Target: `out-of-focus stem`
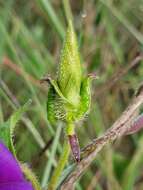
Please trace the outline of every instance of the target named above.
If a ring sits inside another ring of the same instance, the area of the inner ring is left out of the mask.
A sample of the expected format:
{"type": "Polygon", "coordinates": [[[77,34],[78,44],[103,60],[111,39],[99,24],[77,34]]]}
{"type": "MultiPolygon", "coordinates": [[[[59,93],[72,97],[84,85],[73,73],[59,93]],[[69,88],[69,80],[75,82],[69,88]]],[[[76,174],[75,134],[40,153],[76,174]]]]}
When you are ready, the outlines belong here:
{"type": "Polygon", "coordinates": [[[67,163],[70,152],[70,146],[68,142],[67,143],[67,139],[66,138],[64,144],[62,154],[61,156],[58,164],[57,167],[54,172],[48,187],[48,190],[55,190],[58,184],[59,177],[60,177],[64,168],[67,163]]]}

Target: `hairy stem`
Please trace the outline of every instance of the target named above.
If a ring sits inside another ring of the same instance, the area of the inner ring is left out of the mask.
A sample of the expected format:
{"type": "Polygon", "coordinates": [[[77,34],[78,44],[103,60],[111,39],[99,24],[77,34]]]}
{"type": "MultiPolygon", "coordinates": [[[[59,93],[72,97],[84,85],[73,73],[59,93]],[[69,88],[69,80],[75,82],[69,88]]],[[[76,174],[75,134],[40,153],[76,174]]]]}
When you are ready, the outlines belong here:
{"type": "Polygon", "coordinates": [[[27,179],[32,183],[34,190],[42,190],[36,176],[34,174],[29,167],[25,164],[22,164],[20,165],[23,172],[27,179]]]}
{"type": "Polygon", "coordinates": [[[58,184],[59,177],[60,177],[64,168],[67,163],[70,152],[70,146],[66,139],[65,140],[63,148],[63,151],[58,164],[57,167],[54,172],[48,187],[48,190],[55,190],[58,184]]]}

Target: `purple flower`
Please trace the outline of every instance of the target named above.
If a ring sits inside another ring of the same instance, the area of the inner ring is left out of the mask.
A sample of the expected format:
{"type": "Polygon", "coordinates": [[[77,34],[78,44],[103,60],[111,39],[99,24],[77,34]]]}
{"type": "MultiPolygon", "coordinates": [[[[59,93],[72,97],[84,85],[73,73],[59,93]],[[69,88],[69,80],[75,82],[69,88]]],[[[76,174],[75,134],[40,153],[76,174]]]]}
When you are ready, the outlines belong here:
{"type": "Polygon", "coordinates": [[[3,143],[4,142],[0,141],[0,190],[33,190],[33,188],[30,182],[26,181],[24,177],[20,167],[18,163],[18,162],[7,148],[3,143]]]}

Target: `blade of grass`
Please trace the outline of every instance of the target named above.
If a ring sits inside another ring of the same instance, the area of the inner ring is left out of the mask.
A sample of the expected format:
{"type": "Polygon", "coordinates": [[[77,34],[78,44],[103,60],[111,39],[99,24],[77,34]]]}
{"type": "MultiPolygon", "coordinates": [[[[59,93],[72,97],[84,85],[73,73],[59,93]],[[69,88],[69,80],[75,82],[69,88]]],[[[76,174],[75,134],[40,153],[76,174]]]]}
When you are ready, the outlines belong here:
{"type": "MultiPolygon", "coordinates": [[[[36,40],[34,35],[29,29],[23,21],[24,20],[20,20],[17,16],[18,15],[14,16],[13,17],[13,21],[14,25],[19,25],[19,33],[21,33],[21,37],[23,37],[26,41],[31,43],[34,44],[34,48],[36,45],[36,49],[37,49],[43,54],[46,56],[46,61],[44,56],[43,62],[45,59],[45,62],[48,66],[48,64],[52,67],[54,63],[54,61],[53,57],[46,47],[44,46],[42,42],[39,45],[39,41],[36,40]]],[[[41,58],[42,60],[42,57],[41,58]]]]}
{"type": "Polygon", "coordinates": [[[118,19],[120,23],[122,23],[127,30],[134,36],[139,43],[143,44],[143,37],[142,33],[141,33],[127,20],[125,16],[112,5],[109,1],[101,0],[100,0],[103,4],[104,5],[108,8],[111,13],[118,19]]]}
{"type": "MultiPolygon", "coordinates": [[[[3,10],[1,7],[0,16],[2,18],[5,25],[6,26],[7,26],[9,17],[9,12],[11,11],[13,4],[13,0],[11,1],[7,1],[3,2],[4,6],[3,4],[3,10]]],[[[0,39],[1,37],[0,44],[0,65],[1,63],[1,62],[5,48],[5,43],[6,39],[5,41],[5,36],[2,29],[0,27],[0,39]]]]}
{"type": "Polygon", "coordinates": [[[55,157],[56,152],[59,141],[60,136],[62,128],[62,124],[60,123],[57,127],[57,129],[54,139],[51,149],[50,158],[49,158],[45,167],[44,173],[43,174],[42,183],[41,183],[43,188],[46,187],[47,184],[50,176],[52,165],[52,161],[55,157]]]}
{"type": "Polygon", "coordinates": [[[39,5],[49,18],[51,22],[53,27],[55,27],[55,28],[58,33],[60,38],[63,39],[64,37],[64,26],[63,28],[62,24],[56,14],[52,6],[50,1],[48,0],[49,1],[45,0],[36,0],[37,4],[39,5]]]}
{"type": "MultiPolygon", "coordinates": [[[[31,92],[33,97],[30,98],[34,99],[37,105],[39,110],[40,110],[41,116],[45,121],[48,127],[49,131],[51,135],[54,135],[54,131],[52,127],[50,126],[48,120],[47,122],[47,117],[45,111],[42,107],[40,103],[36,93],[35,90],[30,82],[29,81],[26,73],[23,69],[23,76],[27,85],[29,88],[31,92]]],[[[6,36],[7,41],[13,53],[13,55],[14,55],[17,62],[21,67],[22,69],[23,67],[23,65],[19,57],[15,48],[13,44],[14,44],[5,28],[5,27],[2,22],[1,20],[0,23],[0,28],[2,28],[6,36]]]]}
{"type": "Polygon", "coordinates": [[[4,119],[3,118],[3,112],[1,102],[1,97],[0,99],[0,124],[3,123],[4,119]]]}
{"type": "Polygon", "coordinates": [[[109,12],[108,13],[106,7],[103,12],[104,17],[103,20],[105,27],[107,31],[109,41],[111,44],[113,48],[112,48],[116,56],[116,57],[120,63],[123,63],[124,59],[123,54],[123,50],[120,45],[120,43],[117,38],[116,35],[116,31],[114,25],[112,24],[110,15],[108,14],[109,12]]]}
{"type": "Polygon", "coordinates": [[[122,179],[122,186],[123,184],[122,188],[125,190],[133,190],[134,188],[134,184],[137,177],[141,168],[140,167],[143,163],[143,151],[142,147],[143,141],[143,135],[142,135],[139,140],[138,142],[138,146],[129,164],[129,165],[125,171],[122,179]]]}

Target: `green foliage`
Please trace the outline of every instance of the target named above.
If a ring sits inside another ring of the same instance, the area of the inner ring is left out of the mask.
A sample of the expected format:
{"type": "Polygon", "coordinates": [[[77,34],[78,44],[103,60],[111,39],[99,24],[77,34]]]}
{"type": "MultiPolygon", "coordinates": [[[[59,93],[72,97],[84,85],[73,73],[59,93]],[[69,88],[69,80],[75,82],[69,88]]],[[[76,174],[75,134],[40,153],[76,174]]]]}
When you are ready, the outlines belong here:
{"type": "Polygon", "coordinates": [[[14,113],[10,117],[7,121],[2,123],[1,125],[0,123],[0,139],[2,139],[6,145],[11,150],[16,157],[15,150],[13,143],[14,130],[16,126],[16,125],[20,119],[21,119],[23,114],[27,111],[31,103],[31,100],[30,100],[26,103],[14,113]]]}
{"type": "Polygon", "coordinates": [[[55,122],[56,119],[59,119],[64,120],[68,122],[74,122],[79,120],[83,118],[88,111],[90,106],[91,98],[91,92],[90,87],[91,81],[93,77],[92,75],[85,77],[82,76],[82,72],[78,50],[77,42],[74,30],[72,24],[70,20],[69,25],[67,31],[66,36],[61,54],[60,65],[59,67],[57,80],[54,80],[49,77],[48,79],[50,84],[50,88],[48,94],[47,108],[48,118],[51,123],[55,122]]]}
{"type": "Polygon", "coordinates": [[[0,139],[2,139],[5,143],[7,147],[8,145],[9,149],[11,147],[10,138],[13,138],[11,137],[10,136],[10,122],[8,121],[3,123],[0,125],[0,132],[1,130],[0,135],[0,139]]]}
{"type": "MultiPolygon", "coordinates": [[[[93,83],[91,110],[82,122],[82,127],[77,127],[77,130],[80,143],[80,147],[84,147],[94,138],[102,134],[118,117],[130,102],[135,90],[142,81],[143,71],[143,61],[128,72],[110,88],[109,87],[112,82],[110,79],[114,74],[118,73],[120,66],[124,70],[142,49],[143,35],[143,13],[142,9],[143,5],[143,0],[133,0],[127,1],[123,0],[115,1],[106,0],[92,1],[70,1],[69,5],[67,0],[58,1],[38,0],[26,0],[22,1],[10,0],[1,0],[0,3],[0,125],[10,125],[3,120],[7,121],[10,114],[16,110],[17,106],[21,106],[29,98],[33,99],[33,103],[30,107],[30,112],[25,116],[20,125],[20,130],[16,130],[16,151],[20,160],[29,162],[41,181],[42,177],[45,172],[45,165],[53,154],[51,146],[54,142],[48,144],[48,149],[42,152],[47,142],[53,141],[58,128],[51,126],[47,120],[45,99],[47,98],[47,88],[43,85],[39,85],[39,80],[46,72],[51,74],[51,76],[56,76],[55,72],[58,66],[59,54],[65,33],[66,20],[72,17],[76,32],[81,54],[82,73],[83,82],[85,74],[85,70],[89,72],[97,72],[100,79],[93,83]],[[4,63],[5,57],[10,62],[4,63]],[[5,84],[5,88],[2,84],[1,80],[5,84]]],[[[142,167],[143,161],[142,146],[142,131],[132,137],[126,137],[109,147],[107,151],[104,150],[82,177],[76,186],[76,190],[93,189],[105,190],[104,189],[116,190],[115,181],[121,186],[117,190],[123,189],[134,189],[138,190],[142,189],[143,185],[142,181],[137,179],[142,179],[142,167]],[[115,155],[119,155],[122,159],[114,162],[115,155]]],[[[51,176],[52,172],[57,166],[57,159],[61,155],[63,140],[63,134],[58,141],[58,144],[49,170],[51,176]]],[[[67,174],[66,169],[61,178],[67,174]]],[[[51,115],[55,109],[51,110],[51,115]]],[[[67,163],[69,168],[71,163],[67,163]]],[[[9,142],[9,138],[7,138],[7,143],[9,142]]]]}

